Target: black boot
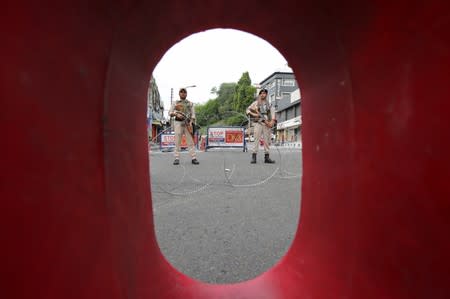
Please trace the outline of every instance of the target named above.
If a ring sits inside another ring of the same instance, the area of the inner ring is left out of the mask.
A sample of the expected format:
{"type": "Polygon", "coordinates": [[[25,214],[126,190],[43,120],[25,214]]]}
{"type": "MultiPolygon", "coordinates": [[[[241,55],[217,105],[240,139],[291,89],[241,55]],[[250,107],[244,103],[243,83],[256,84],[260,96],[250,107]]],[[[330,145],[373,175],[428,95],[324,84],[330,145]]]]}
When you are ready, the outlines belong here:
{"type": "Polygon", "coordinates": [[[252,157],[251,164],[255,164],[256,162],[256,153],[252,153],[252,157]]]}
{"type": "Polygon", "coordinates": [[[268,153],[265,154],[264,163],[268,163],[273,164],[276,162],[273,160],[271,160],[268,153]]]}

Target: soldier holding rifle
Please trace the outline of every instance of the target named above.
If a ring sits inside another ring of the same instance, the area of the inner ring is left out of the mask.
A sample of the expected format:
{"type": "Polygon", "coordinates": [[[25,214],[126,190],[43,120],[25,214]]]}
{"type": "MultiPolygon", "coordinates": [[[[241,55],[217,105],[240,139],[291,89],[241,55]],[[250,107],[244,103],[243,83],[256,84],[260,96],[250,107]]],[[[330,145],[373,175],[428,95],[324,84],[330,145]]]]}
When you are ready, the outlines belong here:
{"type": "Polygon", "coordinates": [[[254,137],[255,137],[253,150],[252,151],[252,156],[251,163],[254,164],[256,163],[256,158],[259,147],[261,137],[263,137],[264,143],[264,163],[275,163],[275,161],[270,159],[269,154],[269,147],[271,139],[271,135],[272,127],[276,124],[275,111],[274,109],[267,100],[267,89],[261,89],[257,98],[247,109],[246,112],[254,122],[254,137]]]}
{"type": "Polygon", "coordinates": [[[175,150],[174,152],[175,156],[174,165],[179,165],[180,161],[180,150],[182,135],[185,134],[188,147],[192,160],[192,164],[196,165],[200,164],[196,158],[196,154],[194,146],[193,135],[193,127],[195,120],[195,112],[193,103],[187,99],[187,88],[180,88],[179,93],[180,100],[173,103],[169,111],[169,116],[175,118],[174,124],[175,138],[175,150]]]}

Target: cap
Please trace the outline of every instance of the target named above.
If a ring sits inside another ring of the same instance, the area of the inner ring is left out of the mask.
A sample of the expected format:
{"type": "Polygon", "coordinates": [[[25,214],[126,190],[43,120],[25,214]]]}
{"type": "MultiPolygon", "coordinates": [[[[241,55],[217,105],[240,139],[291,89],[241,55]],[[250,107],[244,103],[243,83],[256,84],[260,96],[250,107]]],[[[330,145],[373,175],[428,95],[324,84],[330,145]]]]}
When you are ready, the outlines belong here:
{"type": "Polygon", "coordinates": [[[263,92],[265,92],[267,95],[268,91],[268,90],[264,88],[259,91],[259,95],[263,92]]]}

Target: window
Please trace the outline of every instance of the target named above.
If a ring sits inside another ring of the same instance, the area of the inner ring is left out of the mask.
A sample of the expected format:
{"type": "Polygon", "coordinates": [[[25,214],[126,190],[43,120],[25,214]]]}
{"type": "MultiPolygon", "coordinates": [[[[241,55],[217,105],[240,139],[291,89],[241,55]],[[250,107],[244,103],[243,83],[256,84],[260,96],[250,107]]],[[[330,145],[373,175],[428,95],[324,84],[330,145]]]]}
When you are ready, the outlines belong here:
{"type": "Polygon", "coordinates": [[[293,116],[294,112],[294,108],[293,110],[292,107],[288,109],[287,108],[288,114],[288,119],[291,119],[295,116],[293,116]]]}
{"type": "Polygon", "coordinates": [[[281,79],[277,79],[277,90],[276,88],[277,98],[281,97],[280,96],[280,93],[281,79]]]}
{"type": "Polygon", "coordinates": [[[283,86],[295,86],[295,80],[293,79],[283,79],[283,86]]]}

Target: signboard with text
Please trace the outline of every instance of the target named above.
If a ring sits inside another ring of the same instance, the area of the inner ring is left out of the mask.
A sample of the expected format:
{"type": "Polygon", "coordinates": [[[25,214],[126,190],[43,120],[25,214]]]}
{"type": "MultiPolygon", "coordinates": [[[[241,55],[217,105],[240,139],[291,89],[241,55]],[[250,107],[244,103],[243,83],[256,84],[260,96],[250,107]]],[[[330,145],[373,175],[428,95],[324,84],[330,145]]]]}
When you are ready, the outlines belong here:
{"type": "Polygon", "coordinates": [[[246,130],[242,127],[210,127],[207,131],[207,147],[243,147],[244,149],[245,143],[244,135],[246,130]]]}
{"type": "MultiPolygon", "coordinates": [[[[175,146],[175,135],[174,133],[171,133],[167,134],[161,134],[161,139],[160,148],[174,148],[175,146]]],[[[182,135],[181,146],[183,148],[187,148],[187,144],[185,135],[182,135]]],[[[194,137],[194,144],[197,144],[198,137],[196,134],[194,137]]]]}

